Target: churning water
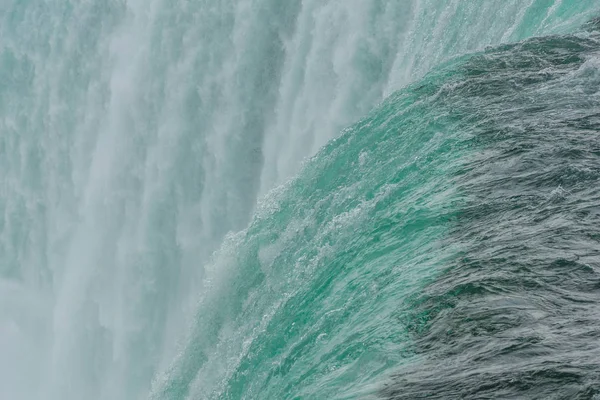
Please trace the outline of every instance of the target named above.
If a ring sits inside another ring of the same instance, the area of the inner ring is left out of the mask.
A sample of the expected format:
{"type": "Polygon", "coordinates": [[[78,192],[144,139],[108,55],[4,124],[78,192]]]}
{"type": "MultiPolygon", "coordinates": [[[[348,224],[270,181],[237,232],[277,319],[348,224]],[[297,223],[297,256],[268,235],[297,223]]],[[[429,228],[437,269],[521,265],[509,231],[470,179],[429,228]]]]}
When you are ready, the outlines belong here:
{"type": "Polygon", "coordinates": [[[359,399],[479,398],[600,399],[600,4],[595,0],[52,0],[7,0],[0,4],[0,398],[8,400],[359,399]]]}

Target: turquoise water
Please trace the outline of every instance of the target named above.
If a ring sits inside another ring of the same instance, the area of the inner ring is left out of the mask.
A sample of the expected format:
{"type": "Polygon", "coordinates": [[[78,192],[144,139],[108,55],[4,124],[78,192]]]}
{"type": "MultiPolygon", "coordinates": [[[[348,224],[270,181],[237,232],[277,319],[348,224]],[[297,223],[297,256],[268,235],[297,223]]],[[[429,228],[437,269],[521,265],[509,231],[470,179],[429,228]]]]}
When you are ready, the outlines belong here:
{"type": "Polygon", "coordinates": [[[597,18],[600,8],[596,1],[310,1],[70,1],[44,2],[11,1],[0,7],[0,380],[0,397],[10,399],[119,399],[590,398],[600,395],[596,318],[600,256],[598,222],[600,49],[597,18]]]}

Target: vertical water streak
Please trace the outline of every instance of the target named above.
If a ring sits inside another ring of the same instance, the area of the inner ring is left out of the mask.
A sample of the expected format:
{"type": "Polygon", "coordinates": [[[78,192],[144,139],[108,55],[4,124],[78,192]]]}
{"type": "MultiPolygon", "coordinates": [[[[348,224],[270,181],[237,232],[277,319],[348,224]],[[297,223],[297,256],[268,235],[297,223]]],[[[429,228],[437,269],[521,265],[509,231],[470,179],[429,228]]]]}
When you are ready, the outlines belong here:
{"type": "Polygon", "coordinates": [[[131,399],[146,396],[154,376],[168,368],[189,328],[203,282],[204,265],[228,232],[244,229],[260,197],[295,174],[302,162],[395,90],[426,74],[432,67],[448,58],[506,40],[518,40],[531,34],[559,31],[584,21],[598,7],[593,0],[532,1],[502,0],[486,2],[415,0],[404,2],[367,0],[293,0],[284,2],[273,0],[55,0],[10,0],[0,4],[0,351],[9,356],[0,358],[0,397],[15,399],[131,399]]]}

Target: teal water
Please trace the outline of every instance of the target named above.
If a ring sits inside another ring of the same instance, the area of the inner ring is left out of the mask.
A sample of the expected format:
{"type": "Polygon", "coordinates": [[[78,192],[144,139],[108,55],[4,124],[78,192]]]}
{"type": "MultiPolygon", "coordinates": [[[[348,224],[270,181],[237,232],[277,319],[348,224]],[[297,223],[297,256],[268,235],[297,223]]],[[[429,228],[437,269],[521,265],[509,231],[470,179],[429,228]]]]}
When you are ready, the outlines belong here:
{"type": "Polygon", "coordinates": [[[600,121],[599,25],[597,19],[575,34],[531,39],[515,45],[502,46],[472,57],[457,70],[462,80],[450,90],[458,97],[454,105],[466,104],[471,110],[462,115],[480,147],[457,180],[458,188],[467,198],[445,239],[460,249],[439,276],[409,302],[406,320],[415,353],[419,355],[419,360],[396,371],[394,380],[382,391],[385,398],[401,399],[424,398],[475,398],[596,399],[600,394],[597,377],[599,349],[595,342],[600,330],[596,314],[600,284],[599,200],[600,158],[598,136],[600,121]]]}
{"type": "Polygon", "coordinates": [[[3,399],[136,399],[573,398],[592,399],[600,395],[597,336],[599,246],[598,217],[600,74],[597,2],[559,0],[499,1],[271,1],[31,1],[0,4],[0,395],[3,399]]]}

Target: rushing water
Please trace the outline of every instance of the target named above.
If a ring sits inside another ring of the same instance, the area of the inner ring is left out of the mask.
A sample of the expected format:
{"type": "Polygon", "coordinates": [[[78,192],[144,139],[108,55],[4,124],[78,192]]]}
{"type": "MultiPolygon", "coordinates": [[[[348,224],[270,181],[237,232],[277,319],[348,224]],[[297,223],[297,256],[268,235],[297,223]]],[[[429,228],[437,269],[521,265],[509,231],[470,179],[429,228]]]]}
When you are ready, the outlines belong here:
{"type": "Polygon", "coordinates": [[[595,0],[406,0],[283,1],[269,0],[7,0],[0,7],[0,398],[10,400],[250,399],[593,398],[600,396],[600,85],[600,4],[595,0]]]}

